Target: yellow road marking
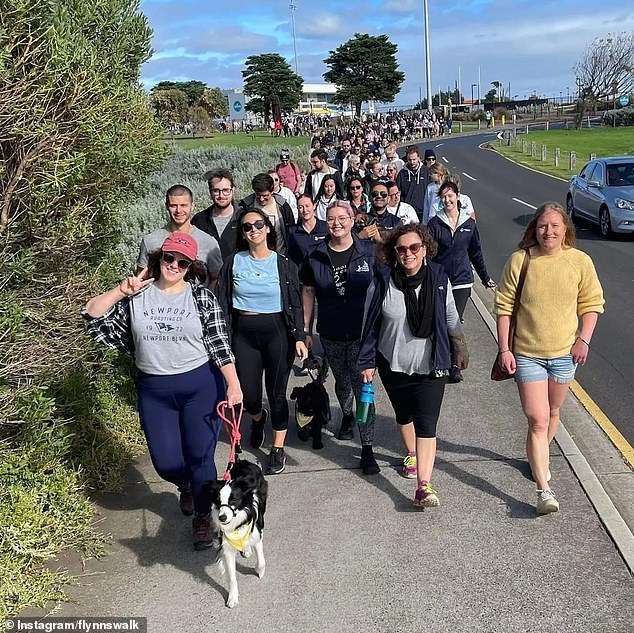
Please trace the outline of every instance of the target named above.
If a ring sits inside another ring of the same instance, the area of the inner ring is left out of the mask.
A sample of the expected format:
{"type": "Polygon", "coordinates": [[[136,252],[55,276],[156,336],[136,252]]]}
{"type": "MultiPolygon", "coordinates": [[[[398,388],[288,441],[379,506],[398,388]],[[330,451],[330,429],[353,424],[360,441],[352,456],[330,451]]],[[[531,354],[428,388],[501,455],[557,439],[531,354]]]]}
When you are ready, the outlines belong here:
{"type": "Polygon", "coordinates": [[[582,405],[598,424],[622,455],[625,460],[631,468],[634,468],[634,449],[606,415],[575,379],[571,385],[571,390],[582,405]]]}

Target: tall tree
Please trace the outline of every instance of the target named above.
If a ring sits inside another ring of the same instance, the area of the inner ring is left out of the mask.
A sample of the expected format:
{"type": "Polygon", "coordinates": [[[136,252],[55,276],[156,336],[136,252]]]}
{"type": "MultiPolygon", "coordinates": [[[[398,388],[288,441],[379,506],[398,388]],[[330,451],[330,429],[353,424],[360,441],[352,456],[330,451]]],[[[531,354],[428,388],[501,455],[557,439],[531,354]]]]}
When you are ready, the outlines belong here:
{"type": "Polygon", "coordinates": [[[180,90],[186,95],[188,107],[192,105],[200,98],[207,87],[206,84],[201,81],[195,80],[189,81],[180,81],[176,82],[172,81],[162,81],[153,87],[152,92],[159,90],[180,90]]]}
{"type": "Polygon", "coordinates": [[[227,100],[219,88],[215,87],[216,88],[206,88],[196,103],[207,111],[210,118],[223,118],[229,115],[229,110],[227,100]]]}
{"type": "Polygon", "coordinates": [[[180,89],[173,89],[154,90],[151,95],[151,103],[156,112],[157,117],[165,127],[169,127],[183,124],[187,121],[188,105],[187,95],[180,89]]]}
{"type": "Polygon", "coordinates": [[[373,36],[357,33],[349,40],[330,53],[329,57],[323,61],[331,69],[322,75],[325,80],[336,85],[338,89],[333,100],[339,104],[354,104],[357,116],[360,115],[362,102],[373,100],[386,103],[391,103],[399,92],[405,76],[400,70],[396,59],[397,46],[389,41],[386,35],[373,36]]]}
{"type": "Polygon", "coordinates": [[[586,111],[595,108],[598,101],[611,99],[619,94],[628,93],[634,90],[634,33],[621,32],[596,39],[589,45],[581,58],[574,67],[577,83],[580,87],[576,122],[578,128],[586,111]]]}
{"type": "Polygon", "coordinates": [[[302,93],[303,79],[295,73],[281,55],[273,52],[248,57],[245,62],[246,68],[242,73],[244,80],[244,94],[251,98],[246,105],[246,109],[252,112],[264,115],[268,114],[270,98],[275,95],[279,98],[282,112],[291,112],[298,108],[302,93]]]}

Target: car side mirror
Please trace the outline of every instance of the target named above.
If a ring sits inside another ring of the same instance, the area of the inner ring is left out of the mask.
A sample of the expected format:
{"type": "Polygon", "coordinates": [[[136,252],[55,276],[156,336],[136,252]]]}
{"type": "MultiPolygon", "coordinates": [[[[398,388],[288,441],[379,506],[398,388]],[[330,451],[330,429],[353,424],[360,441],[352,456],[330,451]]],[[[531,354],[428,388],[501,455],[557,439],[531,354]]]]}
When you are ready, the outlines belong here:
{"type": "Polygon", "coordinates": [[[588,182],[588,186],[590,187],[597,188],[601,187],[601,185],[600,181],[596,180],[591,180],[588,182]]]}

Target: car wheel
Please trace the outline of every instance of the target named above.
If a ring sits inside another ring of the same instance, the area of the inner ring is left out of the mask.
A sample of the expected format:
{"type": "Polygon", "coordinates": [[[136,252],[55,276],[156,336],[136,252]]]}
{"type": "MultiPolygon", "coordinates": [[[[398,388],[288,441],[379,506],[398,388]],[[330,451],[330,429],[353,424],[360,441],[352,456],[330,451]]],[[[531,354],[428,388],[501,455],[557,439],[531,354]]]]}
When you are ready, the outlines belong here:
{"type": "Polygon", "coordinates": [[[608,209],[605,207],[601,207],[599,217],[599,227],[601,235],[605,238],[611,237],[612,233],[610,215],[608,209]]]}
{"type": "Polygon", "coordinates": [[[572,221],[575,221],[577,218],[576,212],[571,195],[568,195],[566,201],[566,210],[568,215],[572,221]]]}

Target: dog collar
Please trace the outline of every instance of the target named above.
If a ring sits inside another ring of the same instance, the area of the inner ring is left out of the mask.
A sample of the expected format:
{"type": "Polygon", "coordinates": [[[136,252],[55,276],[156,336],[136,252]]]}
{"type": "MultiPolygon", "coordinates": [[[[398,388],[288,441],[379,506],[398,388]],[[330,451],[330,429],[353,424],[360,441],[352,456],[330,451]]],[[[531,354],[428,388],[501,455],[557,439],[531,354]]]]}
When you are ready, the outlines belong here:
{"type": "Polygon", "coordinates": [[[249,523],[243,525],[231,532],[225,534],[225,537],[230,544],[238,551],[243,552],[253,529],[253,520],[249,523]]]}

